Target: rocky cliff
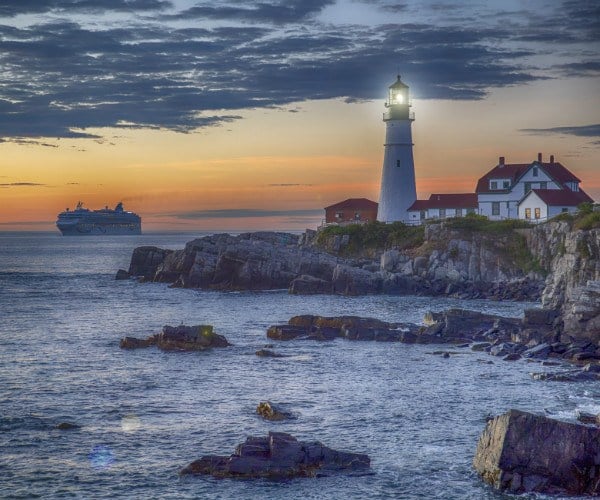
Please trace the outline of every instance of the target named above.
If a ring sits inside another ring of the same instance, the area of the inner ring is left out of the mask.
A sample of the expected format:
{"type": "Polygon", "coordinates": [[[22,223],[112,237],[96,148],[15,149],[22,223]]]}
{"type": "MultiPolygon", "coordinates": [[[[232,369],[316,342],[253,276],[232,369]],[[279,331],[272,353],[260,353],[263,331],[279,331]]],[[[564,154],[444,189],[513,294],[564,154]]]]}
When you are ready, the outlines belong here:
{"type": "Polygon", "coordinates": [[[558,334],[600,342],[600,229],[576,229],[570,221],[551,222],[532,228],[522,228],[480,221],[455,221],[426,225],[419,236],[413,229],[404,241],[396,235],[392,248],[387,248],[376,239],[369,240],[369,248],[353,235],[335,234],[325,238],[312,231],[300,236],[284,233],[265,232],[247,233],[236,236],[221,234],[204,237],[189,242],[183,250],[172,251],[151,247],[135,248],[128,275],[141,276],[144,280],[169,283],[177,287],[240,290],[288,289],[292,293],[327,293],[353,295],[385,293],[398,294],[449,295],[464,298],[487,298],[517,300],[542,300],[544,308],[554,313],[542,315],[543,322],[535,314],[525,318],[531,330],[550,327],[558,334]]]}
{"type": "Polygon", "coordinates": [[[558,310],[563,322],[562,327],[565,334],[588,338],[600,343],[600,228],[584,230],[574,228],[568,221],[559,221],[540,225],[527,231],[526,238],[531,252],[544,268],[549,270],[542,296],[543,308],[558,310]]]}

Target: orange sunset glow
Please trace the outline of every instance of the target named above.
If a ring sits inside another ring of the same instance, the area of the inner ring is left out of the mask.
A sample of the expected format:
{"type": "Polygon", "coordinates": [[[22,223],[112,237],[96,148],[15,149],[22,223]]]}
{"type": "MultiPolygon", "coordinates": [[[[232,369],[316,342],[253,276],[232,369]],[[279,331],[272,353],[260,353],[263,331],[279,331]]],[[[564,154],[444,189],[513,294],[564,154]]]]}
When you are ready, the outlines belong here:
{"type": "MultiPolygon", "coordinates": [[[[417,189],[420,199],[432,193],[473,192],[477,179],[497,163],[498,156],[505,156],[508,162],[531,162],[540,151],[547,157],[552,154],[582,180],[582,187],[596,200],[600,199],[600,148],[597,134],[600,103],[598,78],[589,72],[577,74],[555,71],[550,78],[531,69],[530,77],[504,83],[484,83],[474,68],[469,77],[454,75],[463,82],[460,92],[450,78],[436,76],[436,61],[430,62],[430,74],[421,72],[423,61],[408,60],[406,54],[390,58],[389,64],[377,64],[377,72],[368,77],[358,73],[354,77],[364,81],[359,91],[314,72],[309,83],[298,81],[297,97],[279,98],[262,107],[259,100],[226,109],[192,108],[198,124],[189,126],[146,117],[127,116],[117,109],[105,122],[83,115],[53,131],[52,118],[39,113],[40,129],[19,125],[5,112],[0,133],[0,193],[2,200],[0,230],[53,230],[57,213],[81,201],[92,210],[123,201],[125,208],[142,215],[145,230],[236,230],[264,228],[297,230],[318,225],[324,217],[323,207],[352,196],[378,200],[385,129],[382,119],[386,91],[399,67],[411,89],[416,117],[413,133],[417,189]],[[201,117],[221,117],[205,126],[201,117]]],[[[5,75],[0,100],[15,106],[20,98],[9,96],[10,75],[5,75]]],[[[269,95],[278,89],[267,83],[262,91],[249,83],[245,93],[269,95]]],[[[198,92],[198,101],[209,88],[199,79],[187,83],[198,92]]],[[[315,26],[331,21],[332,9],[324,10],[315,26]]],[[[27,77],[28,67],[23,63],[13,83],[27,77]]],[[[527,64],[522,59],[510,74],[527,71],[527,64]]],[[[382,20],[370,10],[368,25],[382,20]]],[[[19,22],[34,26],[38,18],[23,18],[19,22]]],[[[99,102],[80,109],[100,109],[107,104],[99,102]]],[[[81,103],[63,104],[65,110],[77,109],[81,103]]],[[[550,68],[560,64],[556,61],[546,61],[550,68]]],[[[53,112],[57,105],[50,103],[47,109],[53,112]]],[[[123,25],[131,21],[124,14],[123,25]]],[[[469,49],[462,44],[456,50],[469,49]]]]}

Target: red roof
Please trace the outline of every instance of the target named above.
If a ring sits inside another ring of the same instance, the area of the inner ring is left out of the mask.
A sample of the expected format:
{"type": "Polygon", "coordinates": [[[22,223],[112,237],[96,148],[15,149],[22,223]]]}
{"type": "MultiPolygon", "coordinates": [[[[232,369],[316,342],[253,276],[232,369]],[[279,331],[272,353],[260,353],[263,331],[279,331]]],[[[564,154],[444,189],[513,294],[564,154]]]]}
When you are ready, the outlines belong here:
{"type": "Polygon", "coordinates": [[[467,193],[453,194],[432,194],[428,200],[416,200],[408,210],[414,211],[416,210],[435,209],[446,208],[444,209],[469,208],[478,208],[478,199],[476,193],[467,193]]]}
{"type": "Polygon", "coordinates": [[[363,198],[350,198],[332,205],[325,207],[325,210],[333,209],[338,210],[348,209],[353,210],[368,210],[370,209],[377,210],[379,204],[373,201],[363,198]]]}
{"type": "Polygon", "coordinates": [[[536,194],[547,206],[577,206],[582,203],[587,202],[591,202],[593,201],[584,191],[580,190],[577,192],[572,191],[569,189],[554,190],[546,189],[545,190],[539,189],[533,189],[532,192],[536,194]]]}
{"type": "Polygon", "coordinates": [[[558,162],[550,163],[540,163],[536,161],[528,164],[512,164],[498,165],[478,180],[476,191],[478,193],[485,193],[503,191],[507,190],[490,190],[489,181],[495,179],[511,179],[511,186],[517,183],[519,178],[532,166],[536,165],[540,167],[553,179],[562,185],[568,182],[580,182],[580,180],[565,167],[558,162]]]}

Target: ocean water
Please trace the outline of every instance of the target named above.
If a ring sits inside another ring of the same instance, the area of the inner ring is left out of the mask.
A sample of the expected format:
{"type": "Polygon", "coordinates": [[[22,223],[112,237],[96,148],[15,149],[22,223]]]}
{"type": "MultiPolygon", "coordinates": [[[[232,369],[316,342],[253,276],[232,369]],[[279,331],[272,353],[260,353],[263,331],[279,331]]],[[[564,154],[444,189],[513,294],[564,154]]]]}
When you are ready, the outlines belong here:
{"type": "Polygon", "coordinates": [[[0,233],[0,498],[278,498],[336,499],[341,498],[472,499],[505,498],[481,483],[470,463],[486,416],[517,408],[572,420],[576,410],[599,411],[599,383],[567,384],[532,381],[528,372],[545,369],[522,361],[507,362],[465,349],[448,360],[431,352],[445,347],[345,341],[276,343],[274,350],[292,356],[279,359],[261,359],[253,353],[267,343],[266,328],[293,315],[307,313],[327,315],[355,314],[388,320],[421,322],[425,312],[454,306],[518,317],[529,304],[453,300],[442,298],[371,296],[367,297],[291,296],[284,291],[257,293],[231,293],[170,289],[165,285],[113,280],[117,268],[127,268],[132,249],[140,244],[179,248],[198,234],[150,234],[132,237],[70,238],[48,233],[0,233]],[[372,460],[372,475],[301,479],[281,482],[218,480],[201,477],[178,477],[178,470],[204,454],[228,454],[249,435],[265,435],[270,430],[289,432],[301,439],[318,440],[335,449],[368,453],[372,460]],[[146,337],[167,324],[181,324],[211,324],[235,346],[203,353],[163,353],[154,348],[132,351],[119,350],[119,339],[124,336],[146,337]],[[267,399],[285,405],[298,419],[281,423],[265,423],[254,413],[257,402],[267,399]],[[55,429],[60,422],[73,422],[81,427],[68,431],[55,429]]]}

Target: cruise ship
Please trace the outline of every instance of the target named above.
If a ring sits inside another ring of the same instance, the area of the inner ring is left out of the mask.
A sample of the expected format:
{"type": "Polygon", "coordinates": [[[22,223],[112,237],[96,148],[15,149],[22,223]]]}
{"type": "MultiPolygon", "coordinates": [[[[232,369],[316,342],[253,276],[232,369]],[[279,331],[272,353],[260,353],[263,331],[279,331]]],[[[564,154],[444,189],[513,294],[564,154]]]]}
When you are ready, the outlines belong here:
{"type": "Polygon", "coordinates": [[[67,209],[59,214],[56,224],[63,235],[137,235],[141,234],[141,217],[133,212],[125,211],[121,202],[117,204],[114,210],[107,207],[99,210],[91,210],[84,208],[82,202],[79,202],[74,210],[67,209]]]}

